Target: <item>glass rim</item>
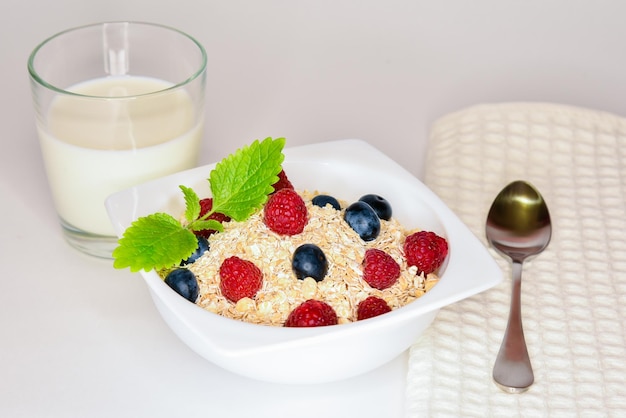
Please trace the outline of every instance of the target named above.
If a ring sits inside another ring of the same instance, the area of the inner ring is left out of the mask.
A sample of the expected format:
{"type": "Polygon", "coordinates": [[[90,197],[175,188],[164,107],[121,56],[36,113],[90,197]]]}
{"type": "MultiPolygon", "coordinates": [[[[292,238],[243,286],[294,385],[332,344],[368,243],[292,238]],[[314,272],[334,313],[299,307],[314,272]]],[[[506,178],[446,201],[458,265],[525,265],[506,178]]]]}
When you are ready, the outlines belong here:
{"type": "Polygon", "coordinates": [[[108,21],[88,24],[69,28],[54,34],[45,39],[36,46],[30,54],[27,63],[28,71],[31,78],[40,85],[53,91],[60,94],[85,98],[104,99],[121,99],[148,96],[174,90],[189,84],[198,78],[201,74],[205,72],[207,64],[207,56],[206,51],[202,44],[192,36],[181,30],[166,25],[155,23],[139,21],[125,21],[108,21]],[[137,26],[148,26],[165,29],[180,34],[194,43],[198,48],[201,54],[201,62],[199,68],[187,78],[166,88],[140,94],[125,96],[114,97],[82,94],[69,91],[63,88],[58,87],[44,80],[39,74],[35,68],[34,61],[37,54],[43,47],[53,40],[58,38],[66,34],[88,28],[102,26],[108,24],[119,24],[124,23],[137,26]]]}

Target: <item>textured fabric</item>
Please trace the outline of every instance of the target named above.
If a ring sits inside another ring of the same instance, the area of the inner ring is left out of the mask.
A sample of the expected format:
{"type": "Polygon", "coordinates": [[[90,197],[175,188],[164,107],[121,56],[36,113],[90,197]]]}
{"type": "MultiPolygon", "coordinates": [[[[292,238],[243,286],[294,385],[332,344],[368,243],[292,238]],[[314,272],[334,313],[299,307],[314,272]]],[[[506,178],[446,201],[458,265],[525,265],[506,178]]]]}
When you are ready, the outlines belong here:
{"type": "Polygon", "coordinates": [[[548,203],[553,225],[552,241],[545,252],[524,264],[522,283],[522,310],[524,330],[535,375],[535,384],[525,393],[516,395],[503,393],[492,381],[491,374],[507,321],[511,284],[509,263],[492,249],[491,253],[504,270],[506,279],[497,287],[441,310],[433,324],[410,351],[407,390],[407,417],[510,417],[611,417],[626,416],[626,120],[607,113],[559,105],[538,103],[504,103],[475,106],[440,118],[432,127],[424,181],[433,189],[486,245],[484,223],[490,204],[498,192],[511,181],[523,179],[537,187],[548,203]]]}

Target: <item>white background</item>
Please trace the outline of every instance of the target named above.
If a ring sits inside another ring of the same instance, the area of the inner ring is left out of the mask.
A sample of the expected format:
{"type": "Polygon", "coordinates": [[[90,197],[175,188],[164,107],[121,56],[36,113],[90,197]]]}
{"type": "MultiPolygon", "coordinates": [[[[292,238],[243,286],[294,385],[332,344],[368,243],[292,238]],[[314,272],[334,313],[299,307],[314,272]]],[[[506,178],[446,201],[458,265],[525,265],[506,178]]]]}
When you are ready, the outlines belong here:
{"type": "Polygon", "coordinates": [[[0,136],[0,223],[0,416],[106,417],[113,416],[252,416],[302,416],[327,415],[402,416],[405,358],[363,379],[318,388],[293,388],[243,381],[214,368],[182,345],[161,322],[138,275],[113,270],[110,265],[78,254],[62,241],[46,183],[33,124],[26,64],[31,49],[44,38],[66,28],[104,20],[142,20],[174,26],[196,37],[208,51],[207,126],[201,163],[212,162],[256,138],[285,135],[290,145],[345,138],[360,138],[369,141],[420,177],[429,126],[438,117],[471,104],[506,101],[550,101],[609,111],[626,116],[626,2],[605,0],[412,0],[220,1],[204,0],[3,0],[0,4],[0,136]]]}

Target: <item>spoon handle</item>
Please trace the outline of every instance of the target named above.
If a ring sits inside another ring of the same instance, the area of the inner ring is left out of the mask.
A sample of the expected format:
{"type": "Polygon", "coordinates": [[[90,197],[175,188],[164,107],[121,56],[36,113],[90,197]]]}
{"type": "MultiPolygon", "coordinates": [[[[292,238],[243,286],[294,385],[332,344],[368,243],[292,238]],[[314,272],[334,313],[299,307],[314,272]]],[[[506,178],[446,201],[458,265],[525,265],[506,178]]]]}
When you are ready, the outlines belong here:
{"type": "Polygon", "coordinates": [[[493,370],[493,378],[497,385],[503,390],[510,393],[520,393],[525,391],[534,383],[534,376],[523,333],[521,310],[521,284],[522,262],[513,260],[512,265],[512,292],[509,316],[506,330],[493,370]]]}

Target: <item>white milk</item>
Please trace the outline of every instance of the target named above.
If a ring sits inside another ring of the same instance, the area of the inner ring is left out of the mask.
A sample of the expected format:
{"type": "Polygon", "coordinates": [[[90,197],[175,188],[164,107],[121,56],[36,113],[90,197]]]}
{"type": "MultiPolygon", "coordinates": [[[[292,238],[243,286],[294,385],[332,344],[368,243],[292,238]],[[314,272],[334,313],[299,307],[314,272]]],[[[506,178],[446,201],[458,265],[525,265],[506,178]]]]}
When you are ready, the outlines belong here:
{"type": "MultiPolygon", "coordinates": [[[[80,230],[99,235],[115,235],[104,206],[104,200],[110,194],[148,180],[195,166],[201,138],[201,123],[195,123],[195,111],[192,101],[186,92],[179,90],[154,95],[134,97],[122,100],[90,99],[77,100],[71,97],[59,96],[52,102],[48,116],[48,129],[38,128],[43,156],[51,189],[59,216],[68,224],[80,230]]],[[[163,81],[137,77],[116,77],[95,80],[75,86],[71,91],[92,96],[131,96],[163,89],[172,85],[163,81]]]]}

